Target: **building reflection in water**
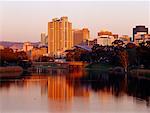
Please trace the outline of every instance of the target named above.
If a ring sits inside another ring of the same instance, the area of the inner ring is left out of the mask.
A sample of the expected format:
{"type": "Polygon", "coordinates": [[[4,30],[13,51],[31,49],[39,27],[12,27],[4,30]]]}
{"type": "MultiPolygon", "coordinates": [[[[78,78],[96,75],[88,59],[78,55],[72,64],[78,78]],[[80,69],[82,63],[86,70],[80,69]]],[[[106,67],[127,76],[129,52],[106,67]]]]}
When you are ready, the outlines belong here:
{"type": "Polygon", "coordinates": [[[135,100],[139,100],[143,101],[143,99],[146,103],[148,107],[149,106],[150,100],[150,83],[149,79],[143,79],[129,75],[126,77],[124,76],[126,75],[121,76],[115,75],[111,75],[103,73],[96,71],[89,71],[87,75],[88,76],[85,76],[80,79],[84,86],[85,84],[88,85],[93,90],[96,92],[101,92],[100,96],[104,95],[102,96],[106,97],[108,95],[112,95],[118,98],[122,97],[127,94],[127,95],[135,97],[135,100]]]}
{"type": "Polygon", "coordinates": [[[87,96],[85,97],[89,96],[89,90],[85,89],[86,88],[81,87],[80,81],[74,81],[75,79],[73,78],[78,78],[84,75],[83,72],[84,71],[75,71],[77,72],[73,71],[75,72],[70,72],[68,76],[65,76],[61,74],[61,76],[49,76],[48,79],[48,96],[50,99],[62,101],[68,101],[72,100],[74,96],[87,96]]]}
{"type": "Polygon", "coordinates": [[[73,96],[74,92],[73,87],[68,85],[67,83],[66,85],[66,80],[64,76],[56,76],[54,77],[48,77],[48,96],[50,99],[62,101],[67,100],[71,100],[73,96]]]}
{"type": "Polygon", "coordinates": [[[2,80],[1,78],[0,90],[2,89],[9,90],[9,88],[13,86],[23,88],[23,90],[30,89],[30,90],[34,90],[34,88],[40,87],[40,93],[42,97],[46,97],[46,96],[51,100],[62,102],[66,101],[70,102],[76,97],[88,98],[87,99],[88,102],[91,92],[97,92],[99,96],[105,100],[110,98],[113,96],[119,98],[125,95],[133,96],[136,100],[138,99],[145,100],[147,106],[149,106],[150,98],[150,84],[149,80],[136,78],[134,77],[129,77],[125,78],[125,76],[109,75],[105,73],[102,73],[98,71],[87,71],[83,70],[70,72],[64,70],[60,70],[56,69],[58,70],[53,70],[49,73],[44,74],[40,73],[41,74],[34,74],[36,73],[26,76],[22,76],[18,79],[8,79],[2,80]]]}
{"type": "Polygon", "coordinates": [[[129,76],[128,78],[127,85],[128,83],[127,93],[130,97],[131,96],[135,97],[135,100],[141,100],[141,99],[146,101],[147,106],[150,106],[150,80],[146,79],[143,79],[135,77],[129,76]]]}

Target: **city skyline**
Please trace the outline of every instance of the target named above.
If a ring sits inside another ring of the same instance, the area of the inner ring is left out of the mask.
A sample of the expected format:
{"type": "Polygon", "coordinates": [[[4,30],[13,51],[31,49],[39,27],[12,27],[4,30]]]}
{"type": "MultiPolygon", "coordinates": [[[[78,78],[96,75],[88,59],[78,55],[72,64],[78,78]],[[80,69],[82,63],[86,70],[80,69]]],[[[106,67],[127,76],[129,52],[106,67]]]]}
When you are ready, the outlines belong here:
{"type": "Polygon", "coordinates": [[[132,29],[137,25],[144,25],[149,28],[150,28],[150,21],[149,23],[150,15],[150,2],[148,1],[122,1],[124,2],[116,1],[94,1],[96,2],[89,1],[83,2],[79,1],[75,2],[76,1],[69,2],[71,1],[63,2],[46,1],[44,2],[40,1],[36,2],[31,1],[19,2],[20,1],[14,2],[6,2],[2,1],[4,2],[0,2],[0,15],[3,15],[0,19],[1,23],[0,23],[2,27],[0,29],[0,41],[40,41],[40,35],[42,32],[46,32],[48,34],[47,30],[48,24],[51,20],[52,19],[56,17],[59,18],[63,16],[67,16],[72,23],[72,28],[75,29],[87,28],[90,30],[91,38],[97,38],[97,34],[100,30],[104,29],[108,29],[110,31],[115,34],[124,35],[128,35],[132,37],[132,29]]]}

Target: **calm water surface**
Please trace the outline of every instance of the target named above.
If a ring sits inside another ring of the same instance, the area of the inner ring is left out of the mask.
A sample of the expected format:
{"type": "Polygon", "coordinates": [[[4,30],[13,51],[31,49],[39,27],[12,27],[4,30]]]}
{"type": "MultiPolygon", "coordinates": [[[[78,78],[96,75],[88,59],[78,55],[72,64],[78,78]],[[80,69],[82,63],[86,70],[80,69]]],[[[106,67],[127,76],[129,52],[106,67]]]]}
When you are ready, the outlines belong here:
{"type": "Polygon", "coordinates": [[[16,75],[16,78],[6,79],[1,79],[0,86],[0,113],[150,113],[150,81],[131,77],[127,77],[114,75],[108,75],[104,73],[101,73],[97,71],[87,71],[81,70],[69,72],[66,70],[60,70],[56,69],[58,70],[53,70],[49,73],[46,74],[42,73],[36,73],[24,74],[20,76],[16,75]]]}

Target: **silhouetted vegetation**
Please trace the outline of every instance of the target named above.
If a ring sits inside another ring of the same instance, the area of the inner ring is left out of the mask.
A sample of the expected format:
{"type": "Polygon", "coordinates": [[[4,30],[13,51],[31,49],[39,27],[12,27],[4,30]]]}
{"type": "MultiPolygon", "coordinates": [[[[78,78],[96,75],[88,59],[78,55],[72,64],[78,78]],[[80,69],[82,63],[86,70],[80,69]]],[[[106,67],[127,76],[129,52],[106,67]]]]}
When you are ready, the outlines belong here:
{"type": "Polygon", "coordinates": [[[37,61],[42,62],[49,62],[51,60],[55,60],[53,58],[46,56],[40,56],[37,61]]]}
{"type": "Polygon", "coordinates": [[[0,51],[0,64],[1,66],[14,65],[18,65],[19,62],[23,60],[28,60],[27,54],[24,52],[23,51],[15,52],[10,48],[5,48],[1,50],[0,51]]]}
{"type": "Polygon", "coordinates": [[[92,48],[92,52],[84,50],[81,48],[76,48],[73,50],[67,53],[67,58],[65,58],[69,61],[81,61],[93,63],[108,64],[115,66],[120,66],[124,68],[126,70],[129,68],[150,68],[150,42],[148,41],[145,43],[140,43],[139,46],[137,46],[133,43],[128,43],[127,45],[123,46],[123,44],[121,41],[118,41],[114,42],[115,46],[101,46],[97,44],[95,44],[92,48]]]}

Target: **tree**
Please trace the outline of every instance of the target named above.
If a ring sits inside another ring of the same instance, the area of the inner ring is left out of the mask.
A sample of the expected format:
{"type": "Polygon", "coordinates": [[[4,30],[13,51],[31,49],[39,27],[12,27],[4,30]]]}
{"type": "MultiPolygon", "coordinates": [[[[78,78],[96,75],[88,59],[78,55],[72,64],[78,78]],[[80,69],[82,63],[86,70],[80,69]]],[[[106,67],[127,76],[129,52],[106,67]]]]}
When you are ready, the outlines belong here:
{"type": "Polygon", "coordinates": [[[74,54],[74,50],[70,50],[70,52],[68,49],[66,56],[66,60],[69,61],[73,61],[74,60],[74,56],[73,58],[74,54]]]}
{"type": "Polygon", "coordinates": [[[38,61],[43,62],[48,62],[50,59],[50,57],[46,56],[40,56],[38,59],[38,61]]]}
{"type": "Polygon", "coordinates": [[[25,53],[27,52],[21,51],[15,53],[17,56],[19,60],[27,60],[28,58],[27,54],[25,53]]]}
{"type": "Polygon", "coordinates": [[[10,63],[14,62],[17,62],[18,58],[16,54],[15,54],[11,48],[3,48],[5,49],[1,50],[0,51],[1,65],[5,62],[12,62],[10,63]]]}
{"type": "Polygon", "coordinates": [[[124,42],[121,40],[115,40],[115,41],[111,43],[115,46],[123,46],[124,42]]]}
{"type": "Polygon", "coordinates": [[[126,45],[126,49],[128,54],[128,63],[129,67],[132,67],[135,66],[133,67],[137,66],[138,62],[137,51],[136,47],[137,48],[135,44],[133,43],[129,43],[126,45]]]}
{"type": "Polygon", "coordinates": [[[1,65],[18,64],[17,63],[17,62],[23,60],[27,60],[28,58],[27,59],[27,54],[24,52],[23,51],[19,52],[12,52],[14,51],[10,48],[5,48],[2,50],[0,50],[0,61],[1,65]]]}
{"type": "Polygon", "coordinates": [[[138,61],[139,63],[137,64],[141,65],[141,64],[145,66],[147,68],[149,68],[150,66],[150,50],[149,46],[145,45],[147,46],[143,45],[139,45],[141,46],[137,47],[137,51],[138,61]]]}
{"type": "Polygon", "coordinates": [[[146,45],[149,49],[150,47],[150,40],[148,41],[146,41],[146,45]]]}
{"type": "Polygon", "coordinates": [[[122,65],[127,72],[128,64],[128,54],[126,50],[123,50],[119,52],[120,61],[121,67],[122,65]]]}

